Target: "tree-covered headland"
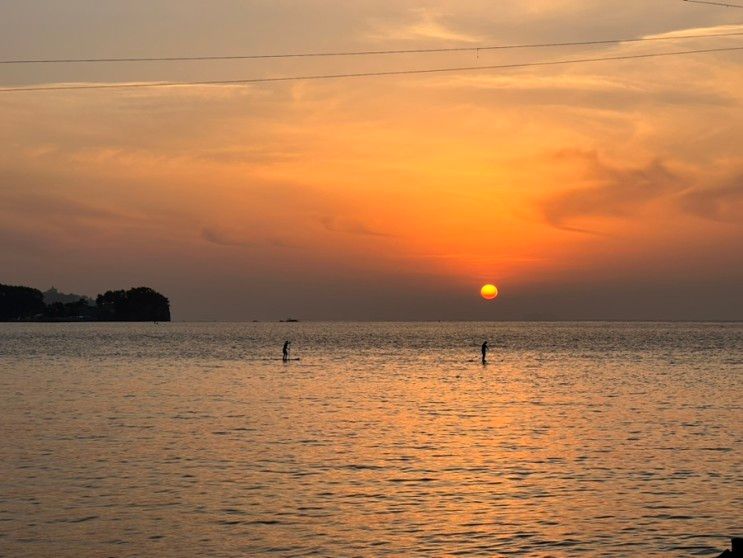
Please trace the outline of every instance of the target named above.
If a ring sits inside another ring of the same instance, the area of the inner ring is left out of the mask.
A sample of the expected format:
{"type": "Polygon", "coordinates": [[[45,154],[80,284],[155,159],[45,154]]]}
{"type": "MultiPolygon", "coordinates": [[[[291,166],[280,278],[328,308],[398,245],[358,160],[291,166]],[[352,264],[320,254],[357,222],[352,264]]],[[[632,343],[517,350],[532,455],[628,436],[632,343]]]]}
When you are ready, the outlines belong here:
{"type": "Polygon", "coordinates": [[[169,299],[149,287],[140,287],[123,290],[108,291],[96,297],[95,301],[82,296],[73,301],[65,302],[59,301],[59,297],[53,297],[54,302],[45,303],[45,295],[56,290],[52,289],[46,293],[29,287],[0,284],[0,321],[113,321],[118,322],[171,321],[169,299]]]}

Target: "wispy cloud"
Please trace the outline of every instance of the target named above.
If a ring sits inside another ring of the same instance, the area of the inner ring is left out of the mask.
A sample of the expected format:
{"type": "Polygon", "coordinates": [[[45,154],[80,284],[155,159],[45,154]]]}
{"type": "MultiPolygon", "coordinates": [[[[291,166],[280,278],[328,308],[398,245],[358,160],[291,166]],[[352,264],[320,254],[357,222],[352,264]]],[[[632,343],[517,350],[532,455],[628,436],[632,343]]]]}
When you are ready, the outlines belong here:
{"type": "Polygon", "coordinates": [[[204,227],[201,231],[201,235],[202,239],[210,243],[222,246],[237,247],[243,248],[252,246],[254,244],[246,240],[240,235],[233,231],[229,231],[213,227],[204,227]]]}
{"type": "Polygon", "coordinates": [[[379,41],[399,40],[408,41],[425,39],[432,40],[465,43],[478,43],[481,39],[470,34],[450,28],[447,24],[443,22],[444,18],[441,14],[430,10],[421,8],[412,11],[415,19],[412,23],[400,24],[378,24],[369,35],[371,39],[379,41]]]}
{"type": "Polygon", "coordinates": [[[600,217],[620,218],[629,216],[655,200],[682,191],[686,186],[684,181],[670,170],[663,161],[656,159],[644,166],[636,167],[621,167],[608,165],[594,152],[584,152],[566,151],[557,156],[563,158],[583,159],[591,186],[570,189],[547,198],[542,205],[544,218],[550,225],[560,229],[581,232],[597,232],[575,225],[585,218],[600,217]]]}
{"type": "MultiPolygon", "coordinates": [[[[92,203],[83,199],[77,199],[69,195],[59,195],[41,191],[27,191],[33,188],[38,188],[37,184],[32,177],[18,177],[12,173],[0,173],[0,182],[19,188],[0,192],[0,215],[4,214],[15,218],[42,219],[47,223],[60,223],[69,224],[82,222],[107,224],[112,222],[136,224],[142,224],[147,223],[147,218],[143,215],[92,203]],[[22,187],[28,188],[24,191],[19,189],[22,187]]],[[[68,186],[64,180],[60,180],[60,187],[68,186]]]]}
{"type": "Polygon", "coordinates": [[[680,197],[679,204],[684,211],[702,218],[719,222],[741,223],[741,216],[743,212],[743,174],[737,176],[726,184],[709,188],[701,188],[688,191],[680,197]]]}
{"type": "MultiPolygon", "coordinates": [[[[739,32],[743,31],[743,24],[726,24],[724,25],[702,27],[693,27],[683,28],[668,32],[646,35],[647,38],[660,38],[684,36],[695,35],[722,34],[739,32]]],[[[728,37],[729,40],[737,40],[737,37],[728,37]]]]}
{"type": "Polygon", "coordinates": [[[320,218],[320,222],[327,231],[366,236],[383,237],[390,237],[392,235],[372,229],[364,223],[355,219],[335,216],[324,216],[320,218]]]}

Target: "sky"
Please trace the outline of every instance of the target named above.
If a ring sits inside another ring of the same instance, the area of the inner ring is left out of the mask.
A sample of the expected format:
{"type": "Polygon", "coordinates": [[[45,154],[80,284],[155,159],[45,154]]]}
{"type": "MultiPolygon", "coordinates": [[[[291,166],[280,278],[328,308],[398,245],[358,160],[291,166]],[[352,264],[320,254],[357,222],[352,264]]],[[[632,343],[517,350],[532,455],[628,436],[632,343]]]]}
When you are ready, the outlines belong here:
{"type": "MultiPolygon", "coordinates": [[[[0,282],[93,295],[111,289],[147,285],[169,296],[175,320],[518,320],[522,319],[743,320],[743,50],[565,65],[398,76],[183,87],[68,91],[0,92],[0,282]],[[493,302],[482,301],[478,293],[483,283],[495,283],[502,294],[493,302]]],[[[464,47],[743,32],[743,10],[671,0],[443,0],[427,2],[400,0],[147,0],[126,2],[26,0],[0,3],[1,59],[187,56],[464,47]]],[[[163,63],[0,65],[0,88],[86,83],[199,81],[510,64],[743,46],[743,36],[553,48],[376,56],[163,63]]]]}

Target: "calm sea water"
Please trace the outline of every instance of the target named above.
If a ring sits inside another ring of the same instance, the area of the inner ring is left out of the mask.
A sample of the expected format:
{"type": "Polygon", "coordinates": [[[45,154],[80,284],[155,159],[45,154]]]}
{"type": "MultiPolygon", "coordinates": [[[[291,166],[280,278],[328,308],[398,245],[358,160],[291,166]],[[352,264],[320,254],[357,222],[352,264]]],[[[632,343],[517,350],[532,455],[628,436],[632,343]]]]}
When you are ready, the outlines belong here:
{"type": "Polygon", "coordinates": [[[743,489],[743,324],[514,324],[450,323],[368,324],[2,324],[0,332],[0,555],[9,557],[366,556],[714,556],[728,545],[728,537],[742,532],[743,489]],[[281,344],[291,338],[297,362],[281,363],[281,344]],[[488,367],[479,363],[479,345],[487,337],[493,349],[488,367]]]}

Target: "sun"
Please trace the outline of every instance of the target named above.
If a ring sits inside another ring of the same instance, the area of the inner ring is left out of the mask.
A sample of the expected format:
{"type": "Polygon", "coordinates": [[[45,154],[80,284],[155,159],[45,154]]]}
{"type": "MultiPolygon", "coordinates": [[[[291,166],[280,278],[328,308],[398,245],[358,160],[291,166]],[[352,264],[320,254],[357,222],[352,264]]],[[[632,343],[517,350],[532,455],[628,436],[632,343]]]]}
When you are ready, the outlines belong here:
{"type": "Polygon", "coordinates": [[[493,300],[498,296],[499,292],[496,286],[492,284],[485,284],[481,289],[480,293],[482,297],[486,300],[493,300]]]}

